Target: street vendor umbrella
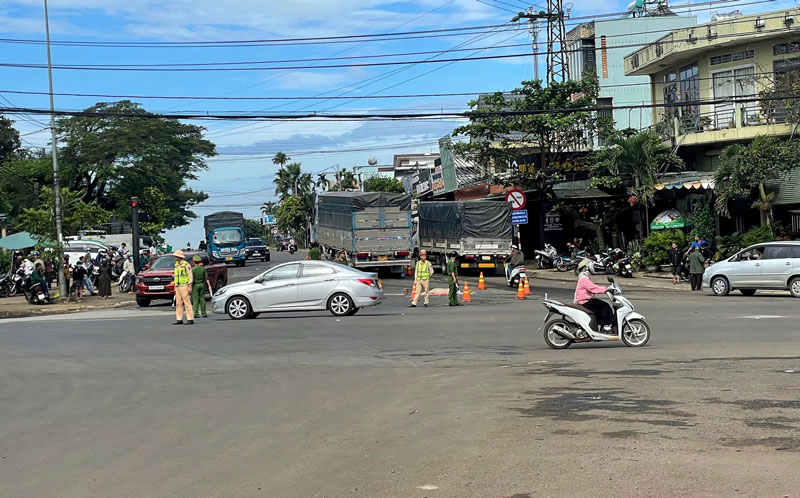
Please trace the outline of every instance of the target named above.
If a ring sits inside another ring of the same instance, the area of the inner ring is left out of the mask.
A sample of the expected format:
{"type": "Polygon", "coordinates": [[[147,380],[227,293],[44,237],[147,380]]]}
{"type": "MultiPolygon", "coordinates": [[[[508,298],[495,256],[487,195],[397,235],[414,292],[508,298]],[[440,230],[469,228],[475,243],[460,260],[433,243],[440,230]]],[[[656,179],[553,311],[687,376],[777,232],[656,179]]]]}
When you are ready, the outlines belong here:
{"type": "Polygon", "coordinates": [[[655,217],[650,226],[650,230],[681,228],[686,227],[687,223],[680,213],[680,212],[674,209],[670,209],[661,213],[655,217]]]}
{"type": "Polygon", "coordinates": [[[28,248],[36,246],[40,241],[39,237],[33,235],[28,232],[19,232],[0,239],[0,249],[15,250],[28,248]]]}

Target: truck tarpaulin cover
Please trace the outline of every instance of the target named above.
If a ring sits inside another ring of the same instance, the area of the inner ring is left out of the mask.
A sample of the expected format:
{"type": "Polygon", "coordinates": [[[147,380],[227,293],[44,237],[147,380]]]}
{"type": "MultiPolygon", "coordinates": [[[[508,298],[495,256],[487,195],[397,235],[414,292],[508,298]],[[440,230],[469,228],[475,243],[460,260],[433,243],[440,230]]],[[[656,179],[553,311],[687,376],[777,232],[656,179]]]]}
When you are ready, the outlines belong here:
{"type": "Polygon", "coordinates": [[[363,210],[368,208],[385,207],[396,207],[402,210],[409,210],[411,203],[411,196],[407,194],[380,192],[330,192],[319,195],[319,204],[334,204],[342,206],[348,206],[357,211],[363,210]]]}
{"type": "Polygon", "coordinates": [[[450,239],[475,238],[512,238],[511,208],[508,203],[500,201],[451,201],[449,202],[423,202],[419,204],[420,234],[421,238],[445,238],[450,239]]]}
{"type": "Polygon", "coordinates": [[[216,228],[233,227],[238,227],[244,229],[244,217],[242,213],[229,211],[220,211],[204,217],[204,226],[206,233],[216,228]]]}

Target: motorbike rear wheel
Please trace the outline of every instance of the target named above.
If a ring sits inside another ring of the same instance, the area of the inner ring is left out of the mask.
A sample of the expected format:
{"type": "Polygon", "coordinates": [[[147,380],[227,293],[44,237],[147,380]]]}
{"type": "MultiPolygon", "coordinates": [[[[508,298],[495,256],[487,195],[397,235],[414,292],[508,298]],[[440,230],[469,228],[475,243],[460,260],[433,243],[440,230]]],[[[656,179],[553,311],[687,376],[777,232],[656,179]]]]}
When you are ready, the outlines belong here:
{"type": "Polygon", "coordinates": [[[554,331],[558,329],[564,330],[565,329],[569,331],[572,328],[566,320],[559,318],[548,321],[544,328],[544,339],[547,345],[553,349],[567,349],[573,342],[554,331]]]}
{"type": "Polygon", "coordinates": [[[560,272],[565,272],[569,270],[569,264],[566,262],[562,260],[558,260],[555,265],[557,270],[560,272]]]}
{"type": "Polygon", "coordinates": [[[621,336],[624,343],[630,347],[642,347],[649,341],[651,333],[649,326],[644,320],[638,319],[633,319],[626,322],[623,326],[623,330],[621,336]]]}

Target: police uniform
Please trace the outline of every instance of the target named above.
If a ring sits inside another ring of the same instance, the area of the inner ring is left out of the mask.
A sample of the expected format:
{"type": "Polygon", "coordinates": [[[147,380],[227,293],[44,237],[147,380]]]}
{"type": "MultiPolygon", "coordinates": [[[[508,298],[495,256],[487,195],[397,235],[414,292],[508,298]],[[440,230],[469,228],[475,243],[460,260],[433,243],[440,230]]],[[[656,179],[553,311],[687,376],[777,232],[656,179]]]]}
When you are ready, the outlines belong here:
{"type": "Polygon", "coordinates": [[[456,284],[456,280],[458,275],[458,267],[456,261],[452,260],[448,260],[447,267],[449,287],[449,306],[459,306],[458,297],[458,289],[456,284]]]}
{"type": "Polygon", "coordinates": [[[188,322],[193,323],[194,317],[190,295],[193,282],[193,278],[190,265],[184,259],[184,254],[182,250],[177,250],[172,255],[181,259],[175,263],[174,276],[173,282],[175,290],[176,310],[176,324],[182,323],[184,311],[188,322]]]}
{"type": "Polygon", "coordinates": [[[424,302],[426,306],[429,304],[429,290],[430,278],[433,273],[433,267],[429,260],[417,261],[415,272],[416,291],[417,291],[412,302],[412,306],[416,306],[420,294],[425,293],[424,302]]]}

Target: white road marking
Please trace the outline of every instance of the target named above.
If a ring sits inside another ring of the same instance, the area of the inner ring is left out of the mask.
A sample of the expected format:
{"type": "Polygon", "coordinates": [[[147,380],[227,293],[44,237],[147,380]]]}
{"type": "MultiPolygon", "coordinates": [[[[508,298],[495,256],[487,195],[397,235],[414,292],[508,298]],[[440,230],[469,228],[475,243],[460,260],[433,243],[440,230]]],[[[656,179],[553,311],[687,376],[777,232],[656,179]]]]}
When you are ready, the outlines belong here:
{"type": "Polygon", "coordinates": [[[740,318],[755,319],[755,320],[764,319],[785,318],[787,318],[787,316],[779,315],[747,315],[743,316],[740,316],[740,318]]]}
{"type": "Polygon", "coordinates": [[[434,490],[439,489],[438,486],[432,485],[424,485],[420,486],[417,486],[417,489],[426,490],[434,490]]]}

